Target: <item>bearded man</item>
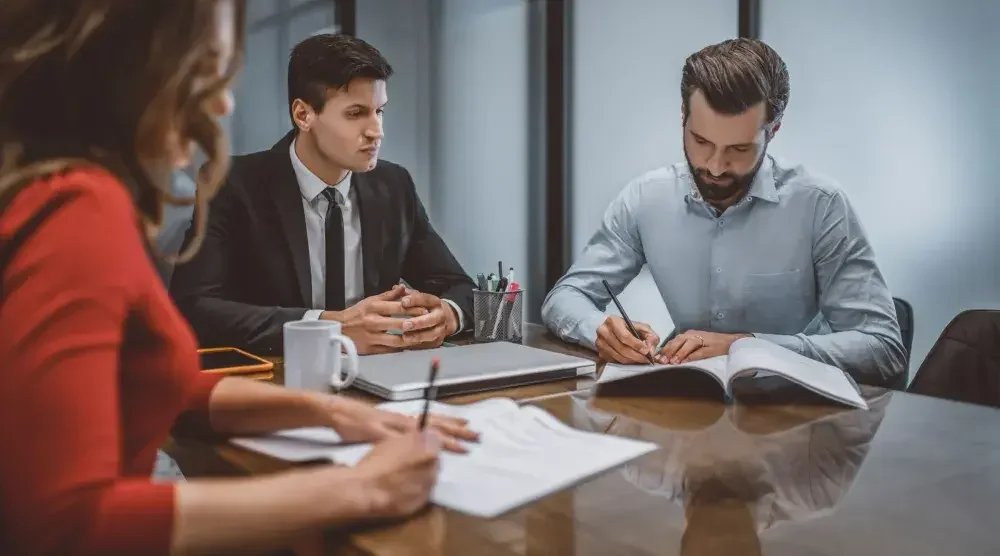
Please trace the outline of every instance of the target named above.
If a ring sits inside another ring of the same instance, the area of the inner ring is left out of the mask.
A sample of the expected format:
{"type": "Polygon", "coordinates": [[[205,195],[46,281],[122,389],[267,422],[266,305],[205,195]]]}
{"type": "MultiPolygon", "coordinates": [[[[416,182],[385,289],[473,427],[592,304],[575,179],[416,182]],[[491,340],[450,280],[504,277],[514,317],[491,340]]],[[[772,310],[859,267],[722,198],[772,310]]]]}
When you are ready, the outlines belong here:
{"type": "Polygon", "coordinates": [[[601,225],[577,261],[549,293],[542,308],[543,322],[558,336],[594,349],[608,362],[644,364],[653,358],[660,363],[675,364],[727,354],[734,340],[752,335],[846,371],[863,383],[890,384],[905,370],[906,359],[893,301],[861,224],[838,183],[767,154],[767,146],[779,130],[789,96],[789,75],[780,55],[760,40],[734,39],[704,48],[686,59],[681,86],[685,162],[651,171],[633,179],[607,209],[601,225]],[[601,281],[606,280],[616,295],[647,265],[677,328],[665,342],[645,323],[634,323],[642,340],[635,337],[621,318],[603,313],[612,298],[601,281]]]}

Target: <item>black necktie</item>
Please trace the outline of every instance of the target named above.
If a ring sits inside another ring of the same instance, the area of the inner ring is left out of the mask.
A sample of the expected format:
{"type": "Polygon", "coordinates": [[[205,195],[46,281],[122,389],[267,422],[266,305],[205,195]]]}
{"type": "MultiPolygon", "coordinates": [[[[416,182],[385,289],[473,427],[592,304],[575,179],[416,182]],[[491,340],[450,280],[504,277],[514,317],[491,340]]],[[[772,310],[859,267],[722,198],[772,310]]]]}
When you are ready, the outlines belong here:
{"type": "Polygon", "coordinates": [[[328,201],[328,206],[325,219],[326,247],[326,275],[325,279],[326,293],[326,310],[345,310],[345,266],[343,219],[341,210],[337,202],[337,191],[332,187],[328,187],[322,192],[328,201]]]}

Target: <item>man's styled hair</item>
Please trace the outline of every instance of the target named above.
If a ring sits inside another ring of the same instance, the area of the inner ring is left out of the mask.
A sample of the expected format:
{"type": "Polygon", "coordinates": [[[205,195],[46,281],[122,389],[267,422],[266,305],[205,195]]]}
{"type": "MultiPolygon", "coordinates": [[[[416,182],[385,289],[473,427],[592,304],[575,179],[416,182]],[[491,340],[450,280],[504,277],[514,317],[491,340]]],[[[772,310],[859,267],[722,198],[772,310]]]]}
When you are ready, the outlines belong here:
{"type": "Polygon", "coordinates": [[[356,37],[340,34],[318,34],[304,40],[295,46],[290,56],[288,71],[288,100],[290,117],[292,104],[295,99],[301,99],[316,111],[321,112],[325,103],[329,89],[345,89],[353,79],[364,78],[376,80],[387,80],[393,73],[392,68],[378,50],[368,43],[356,37]]]}
{"type": "Polygon", "coordinates": [[[768,127],[781,119],[789,98],[789,78],[786,65],[776,51],[760,40],[741,38],[728,40],[704,48],[688,57],[683,68],[681,87],[684,119],[685,123],[690,113],[690,99],[695,90],[701,90],[713,110],[722,114],[733,115],[742,113],[760,102],[764,102],[767,110],[766,123],[768,127]]]}

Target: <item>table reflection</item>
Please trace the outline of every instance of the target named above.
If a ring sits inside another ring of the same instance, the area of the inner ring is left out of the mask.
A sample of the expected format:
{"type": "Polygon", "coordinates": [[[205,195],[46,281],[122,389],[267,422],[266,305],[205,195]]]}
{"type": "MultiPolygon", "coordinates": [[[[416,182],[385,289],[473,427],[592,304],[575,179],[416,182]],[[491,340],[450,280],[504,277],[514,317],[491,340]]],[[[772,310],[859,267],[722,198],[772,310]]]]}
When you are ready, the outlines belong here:
{"type": "Polygon", "coordinates": [[[579,428],[656,442],[662,449],[626,465],[619,471],[626,481],[644,492],[667,499],[683,507],[685,523],[681,541],[681,554],[761,554],[761,532],[783,523],[810,520],[830,513],[849,491],[881,423],[892,393],[882,392],[868,396],[869,411],[826,405],[762,404],[714,404],[682,399],[665,400],[653,411],[641,410],[650,404],[630,404],[627,399],[573,396],[573,424],[579,428]]]}

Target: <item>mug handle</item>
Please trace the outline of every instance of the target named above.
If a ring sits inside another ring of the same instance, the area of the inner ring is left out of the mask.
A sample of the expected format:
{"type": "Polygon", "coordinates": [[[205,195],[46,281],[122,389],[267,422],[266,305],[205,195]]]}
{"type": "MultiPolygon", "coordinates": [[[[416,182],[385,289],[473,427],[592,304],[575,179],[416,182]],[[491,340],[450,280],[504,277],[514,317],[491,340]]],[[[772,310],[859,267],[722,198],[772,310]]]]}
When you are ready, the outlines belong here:
{"type": "Polygon", "coordinates": [[[341,369],[347,376],[341,379],[340,372],[333,373],[330,378],[330,385],[334,388],[339,390],[350,386],[356,378],[359,370],[358,353],[355,344],[351,338],[343,335],[333,334],[330,338],[330,348],[335,351],[338,358],[341,346],[347,352],[348,358],[348,364],[341,369]]]}

